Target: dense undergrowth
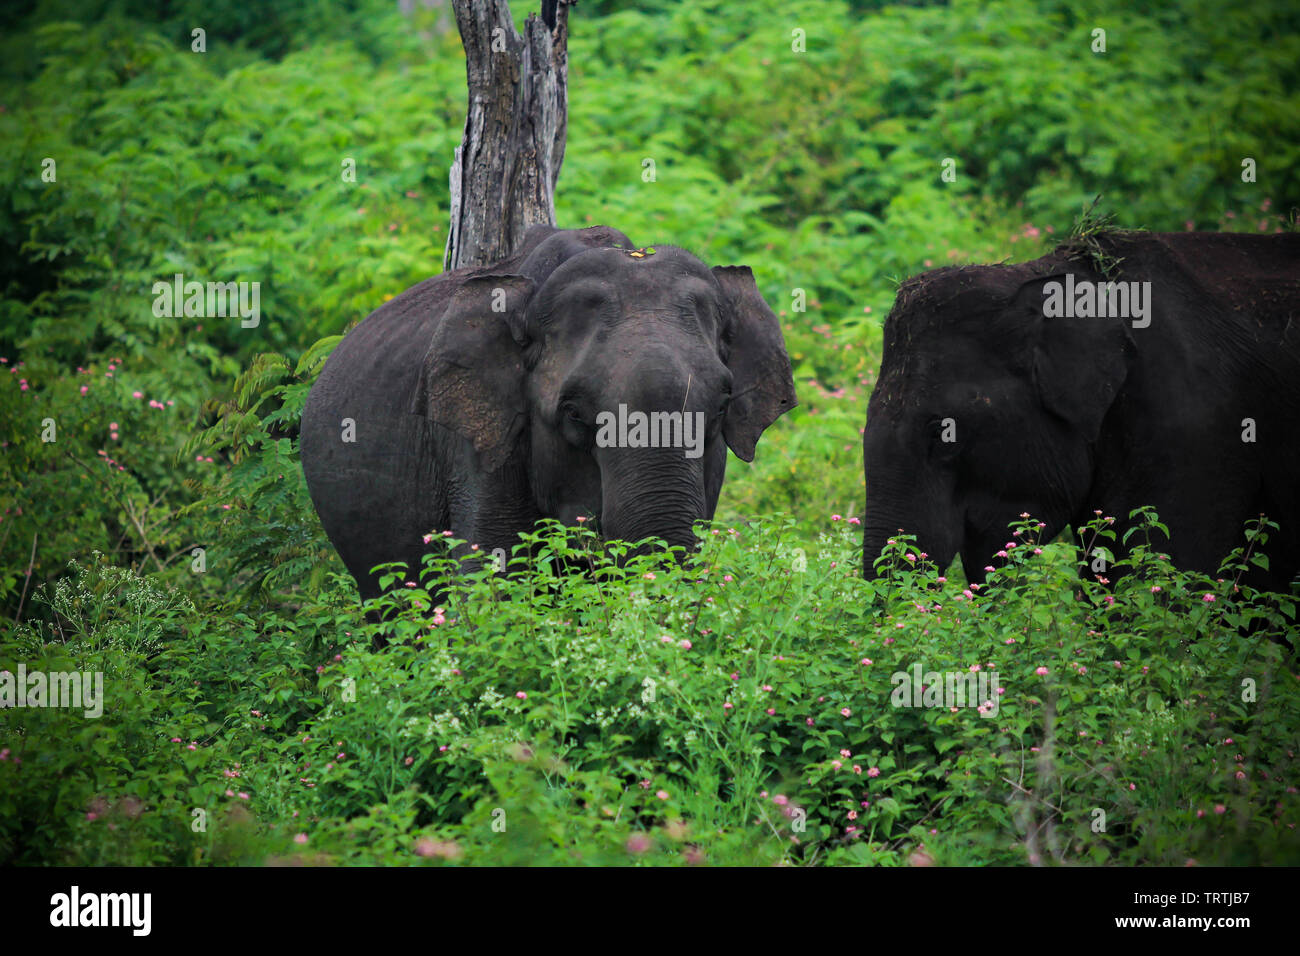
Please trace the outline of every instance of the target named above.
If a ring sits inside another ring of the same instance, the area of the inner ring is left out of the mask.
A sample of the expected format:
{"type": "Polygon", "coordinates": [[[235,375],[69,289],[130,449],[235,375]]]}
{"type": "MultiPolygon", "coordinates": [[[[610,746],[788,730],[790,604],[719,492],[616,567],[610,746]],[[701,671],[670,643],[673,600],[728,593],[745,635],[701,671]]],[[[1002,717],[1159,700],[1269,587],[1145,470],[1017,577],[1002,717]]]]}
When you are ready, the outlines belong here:
{"type": "Polygon", "coordinates": [[[0,718],[6,744],[0,764],[0,860],[23,863],[248,863],[290,857],[312,862],[645,863],[1228,864],[1300,861],[1294,722],[1300,691],[1279,638],[1294,627],[1295,601],[1239,587],[1240,553],[1217,580],[1180,573],[1144,545],[1112,567],[1113,585],[1080,581],[1064,546],[1038,547],[1032,518],[1010,531],[1008,557],[984,589],[946,580],[902,538],[881,556],[882,578],[861,579],[856,528],[841,518],[808,543],[782,518],[707,529],[699,554],[682,565],[653,556],[620,561],[585,532],[543,527],[519,544],[508,576],[481,569],[440,590],[457,559],[432,556],[419,576],[396,568],[383,624],[366,623],[351,607],[346,581],[288,612],[202,616],[185,596],[102,562],[80,566],[42,599],[53,623],[20,628],[0,649],[37,671],[103,671],[106,707],[95,721],[72,709],[12,708],[0,718]]]}

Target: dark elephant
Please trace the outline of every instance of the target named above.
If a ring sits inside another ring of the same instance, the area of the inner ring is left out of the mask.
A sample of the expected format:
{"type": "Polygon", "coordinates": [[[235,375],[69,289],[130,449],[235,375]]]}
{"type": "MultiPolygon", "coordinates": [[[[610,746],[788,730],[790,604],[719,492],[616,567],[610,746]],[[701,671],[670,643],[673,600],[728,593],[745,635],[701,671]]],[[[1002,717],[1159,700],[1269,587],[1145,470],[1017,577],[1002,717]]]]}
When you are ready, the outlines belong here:
{"type": "Polygon", "coordinates": [[[968,579],[979,582],[1008,538],[1007,525],[1025,511],[1045,522],[1043,541],[1102,512],[1122,529],[1132,509],[1151,504],[1170,531],[1167,551],[1178,566],[1210,573],[1243,538],[1243,523],[1263,512],[1282,526],[1266,544],[1272,568],[1253,572],[1253,586],[1284,590],[1300,568],[1300,235],[1111,232],[1023,264],[943,268],[904,282],[885,325],[882,367],[869,404],[863,445],[866,482],[864,565],[868,576],[888,537],[904,528],[942,569],[959,553],[968,579]]]}
{"type": "Polygon", "coordinates": [[[367,599],[380,593],[374,565],[405,560],[413,578],[428,547],[421,536],[444,529],[488,552],[511,549],[538,518],[554,518],[570,524],[587,515],[604,536],[635,541],[656,535],[672,546],[694,547],[693,522],[713,516],[723,481],[727,447],[749,462],[761,433],[796,401],[780,324],[761,297],[748,267],[709,267],[682,249],[666,246],[638,251],[623,233],[602,226],[569,231],[541,226],[530,229],[516,255],[489,268],[456,270],[422,282],[378,308],[338,343],[309,394],[301,424],[301,458],[312,499],[327,533],[367,599]],[[606,428],[611,417],[657,416],[658,430],[606,428]]]}

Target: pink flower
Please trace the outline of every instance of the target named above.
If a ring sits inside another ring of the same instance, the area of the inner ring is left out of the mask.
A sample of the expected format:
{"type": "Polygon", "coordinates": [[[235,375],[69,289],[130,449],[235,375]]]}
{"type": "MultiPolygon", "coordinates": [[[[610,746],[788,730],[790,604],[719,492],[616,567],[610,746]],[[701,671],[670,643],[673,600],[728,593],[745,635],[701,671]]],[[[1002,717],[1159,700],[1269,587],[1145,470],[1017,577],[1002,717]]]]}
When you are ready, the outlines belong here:
{"type": "Polygon", "coordinates": [[[669,793],[665,790],[661,789],[657,791],[656,796],[661,800],[667,800],[669,797],[669,793]]]}
{"type": "Polygon", "coordinates": [[[301,845],[308,843],[308,836],[304,833],[299,833],[293,838],[295,843],[301,845]]]}
{"type": "Polygon", "coordinates": [[[135,391],[132,393],[132,397],[138,399],[143,399],[143,393],[139,391],[135,391]]]}
{"type": "Polygon", "coordinates": [[[646,833],[638,832],[631,834],[625,844],[625,848],[628,853],[639,854],[647,852],[651,847],[651,841],[646,833]]]}
{"type": "Polygon", "coordinates": [[[518,691],[515,695],[518,699],[523,700],[527,698],[527,693],[523,691],[518,691]]]}
{"type": "Polygon", "coordinates": [[[847,718],[847,717],[851,716],[851,711],[849,707],[845,707],[840,710],[841,715],[847,718]]]}
{"type": "Polygon", "coordinates": [[[861,523],[859,518],[855,517],[851,517],[847,519],[849,524],[854,525],[858,525],[861,523]]]}
{"type": "Polygon", "coordinates": [[[867,769],[867,775],[873,778],[879,776],[881,772],[879,768],[874,766],[867,769]]]}
{"type": "Polygon", "coordinates": [[[726,712],[734,708],[734,705],[730,702],[724,702],[723,708],[726,712]]]}
{"type": "Polygon", "coordinates": [[[869,666],[873,664],[873,661],[869,658],[864,658],[859,662],[864,666],[869,666]]]}
{"type": "Polygon", "coordinates": [[[831,520],[836,522],[841,520],[841,515],[837,514],[831,514],[831,520]]]}
{"type": "Polygon", "coordinates": [[[1226,812],[1226,806],[1220,803],[1215,805],[1214,810],[1215,813],[1220,815],[1226,812]]]}
{"type": "Polygon", "coordinates": [[[1202,598],[1203,602],[1208,603],[1213,603],[1217,600],[1214,595],[1210,593],[1206,593],[1202,598]]]}
{"type": "Polygon", "coordinates": [[[1046,676],[1049,672],[1048,668],[1044,666],[1040,666],[1035,670],[1035,674],[1039,676],[1046,676]]]}
{"type": "Polygon", "coordinates": [[[690,650],[693,645],[688,639],[684,639],[679,642],[679,647],[685,650],[690,650]]]}

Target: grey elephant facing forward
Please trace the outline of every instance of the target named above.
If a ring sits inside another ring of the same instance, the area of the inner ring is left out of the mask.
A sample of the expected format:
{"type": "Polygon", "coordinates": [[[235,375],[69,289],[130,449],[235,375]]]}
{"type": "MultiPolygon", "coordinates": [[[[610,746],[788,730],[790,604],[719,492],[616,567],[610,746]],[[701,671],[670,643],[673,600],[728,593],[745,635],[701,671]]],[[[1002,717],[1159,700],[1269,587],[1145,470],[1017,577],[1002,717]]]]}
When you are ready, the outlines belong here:
{"type": "Polygon", "coordinates": [[[301,459],[312,498],[326,531],[366,599],[380,594],[377,564],[403,560],[414,575],[427,548],[422,535],[445,528],[487,552],[511,549],[538,518],[554,518],[573,525],[580,516],[594,516],[604,536],[635,541],[652,536],[689,548],[695,544],[692,524],[713,516],[725,472],[727,447],[749,462],[762,431],[797,402],[779,322],[760,296],[748,267],[710,267],[674,246],[637,251],[623,233],[604,227],[570,231],[538,226],[529,231],[515,257],[488,268],[458,270],[425,280],[373,312],[338,344],[309,394],[301,424],[301,459]]]}

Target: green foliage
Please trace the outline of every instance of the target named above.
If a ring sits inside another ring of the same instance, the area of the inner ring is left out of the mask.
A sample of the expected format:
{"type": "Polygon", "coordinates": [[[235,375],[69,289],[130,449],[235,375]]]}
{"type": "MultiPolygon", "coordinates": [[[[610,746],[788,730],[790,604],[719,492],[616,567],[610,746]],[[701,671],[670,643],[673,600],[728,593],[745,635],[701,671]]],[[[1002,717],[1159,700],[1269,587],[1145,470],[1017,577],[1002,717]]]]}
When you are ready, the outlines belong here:
{"type": "MultiPolygon", "coordinates": [[[[590,532],[551,524],[521,538],[506,576],[462,564],[453,538],[378,603],[386,623],[366,623],[333,601],[340,587],[286,616],[200,618],[185,598],[102,561],[39,597],[53,610],[53,626],[21,629],[0,647],[0,663],[24,659],[28,670],[103,670],[109,705],[96,721],[66,709],[11,708],[0,712],[4,812],[0,848],[10,862],[257,862],[285,854],[318,863],[900,863],[1293,864],[1300,860],[1292,719],[1300,693],[1275,639],[1294,628],[1295,601],[1179,571],[1144,543],[1113,566],[1114,583],[1080,581],[1064,550],[1040,547],[1035,520],[1019,521],[986,590],[945,581],[904,537],[886,547],[876,582],[860,578],[858,531],[841,519],[807,542],[787,517],[705,529],[700,554],[683,564],[604,548],[590,532]],[[911,695],[914,674],[928,686],[988,678],[954,701],[911,695]],[[191,831],[196,808],[206,812],[208,830],[191,831]]],[[[1266,540],[1259,529],[1226,566],[1229,575],[1257,559],[1266,540]]],[[[1083,533],[1091,547],[1114,538],[1102,517],[1083,533]]],[[[1154,514],[1138,514],[1141,535],[1159,531],[1154,514]]]]}
{"type": "MultiPolygon", "coordinates": [[[[1266,522],[1213,581],[1173,570],[1146,540],[1104,585],[1081,580],[1066,544],[1036,544],[1028,521],[985,592],[946,581],[901,539],[886,549],[887,578],[860,581],[861,430],[880,355],[880,328],[901,279],[932,266],[1033,258],[1069,234],[1083,255],[1103,214],[1078,214],[1095,195],[1118,228],[1291,229],[1300,188],[1300,20],[1292,4],[1260,0],[1225,16],[1202,0],[1172,8],[1030,0],[922,5],[800,0],[764,10],[727,2],[588,0],[571,11],[570,127],[556,201],[560,225],[613,224],[640,245],[679,244],[715,264],[748,263],[783,326],[801,404],[765,433],[753,464],[734,460],[700,561],[678,569],[641,558],[617,568],[580,532],[541,528],[520,545],[514,577],[473,572],[440,591],[455,562],[442,556],[388,600],[383,649],[312,510],[297,457],[297,424],[314,375],[343,332],[380,304],[441,268],[450,166],[465,120],[464,58],[448,11],[375,0],[242,3],[48,0],[0,13],[0,610],[15,626],[0,639],[0,668],[104,673],[104,716],[57,708],[0,709],[0,863],[905,863],[910,862],[1295,863],[1295,682],[1273,636],[1295,632],[1292,598],[1251,593],[1241,574],[1268,561],[1266,522]],[[890,706],[894,674],[919,663],[939,673],[999,673],[1006,689],[996,714],[890,706]],[[261,321],[159,314],[154,287],[185,280],[259,282],[261,321]],[[190,46],[201,20],[208,52],[190,46]]],[[[1103,521],[1087,542],[1118,549],[1103,521]]]]}

